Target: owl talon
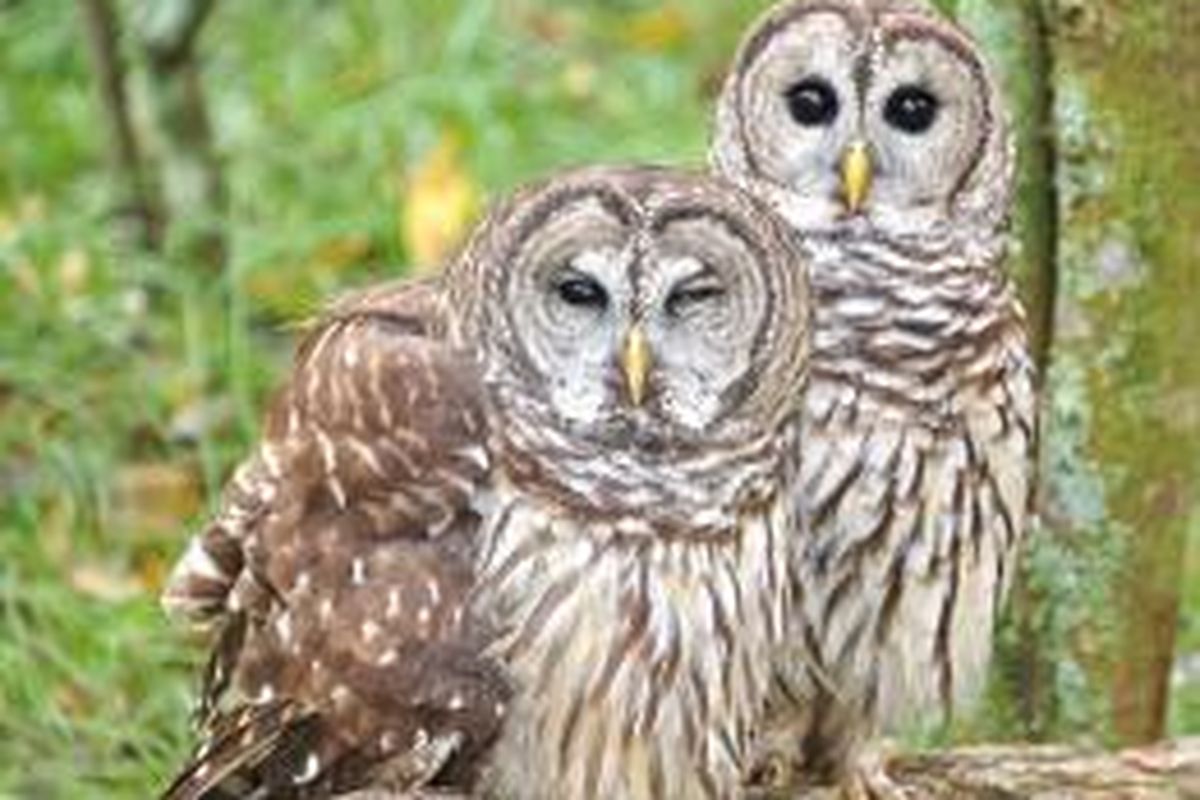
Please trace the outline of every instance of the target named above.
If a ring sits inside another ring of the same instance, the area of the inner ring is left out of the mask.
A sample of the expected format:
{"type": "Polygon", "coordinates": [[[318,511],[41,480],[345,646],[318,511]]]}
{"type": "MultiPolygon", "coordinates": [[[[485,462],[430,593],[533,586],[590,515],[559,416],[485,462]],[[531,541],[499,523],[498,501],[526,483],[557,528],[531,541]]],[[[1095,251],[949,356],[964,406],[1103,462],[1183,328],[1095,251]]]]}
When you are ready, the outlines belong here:
{"type": "Polygon", "coordinates": [[[842,797],[846,800],[917,800],[914,794],[896,782],[888,772],[888,767],[893,758],[892,749],[887,743],[876,745],[858,757],[842,785],[842,797]]]}
{"type": "Polygon", "coordinates": [[[748,786],[751,796],[757,800],[786,796],[787,791],[796,787],[797,769],[790,759],[778,752],[769,752],[756,763],[750,772],[748,786]]]}

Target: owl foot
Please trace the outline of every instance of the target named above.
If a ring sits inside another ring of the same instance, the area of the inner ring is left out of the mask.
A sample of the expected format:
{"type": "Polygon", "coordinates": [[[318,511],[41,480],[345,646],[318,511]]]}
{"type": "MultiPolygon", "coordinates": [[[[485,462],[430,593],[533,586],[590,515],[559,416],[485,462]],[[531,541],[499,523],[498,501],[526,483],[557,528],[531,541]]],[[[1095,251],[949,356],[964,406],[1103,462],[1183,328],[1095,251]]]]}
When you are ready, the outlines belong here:
{"type": "Polygon", "coordinates": [[[917,800],[916,795],[893,780],[888,772],[889,763],[894,756],[895,749],[889,742],[880,742],[872,745],[858,755],[841,785],[841,795],[844,800],[917,800]]]}
{"type": "Polygon", "coordinates": [[[751,800],[773,800],[793,795],[798,782],[799,767],[781,751],[770,751],[758,758],[750,774],[747,789],[747,797],[751,800]]]}
{"type": "Polygon", "coordinates": [[[374,787],[338,795],[334,800],[467,800],[467,795],[457,791],[425,788],[442,769],[462,744],[463,737],[457,733],[425,739],[422,744],[392,761],[373,778],[374,787]]]}

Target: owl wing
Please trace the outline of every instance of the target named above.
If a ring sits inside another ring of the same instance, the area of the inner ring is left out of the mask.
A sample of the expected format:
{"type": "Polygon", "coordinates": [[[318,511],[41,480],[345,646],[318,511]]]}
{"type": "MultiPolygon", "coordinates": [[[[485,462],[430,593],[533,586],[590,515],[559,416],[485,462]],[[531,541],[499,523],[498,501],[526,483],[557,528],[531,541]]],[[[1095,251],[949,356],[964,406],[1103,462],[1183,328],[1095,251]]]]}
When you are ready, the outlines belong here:
{"type": "Polygon", "coordinates": [[[164,797],[174,800],[252,796],[311,797],[378,782],[402,789],[466,768],[497,730],[507,692],[503,675],[479,655],[487,634],[465,611],[473,579],[473,550],[479,519],[471,506],[486,484],[489,468],[475,367],[444,342],[437,285],[390,285],[337,304],[304,340],[289,378],[271,406],[261,444],[230,481],[217,516],[191,543],[164,590],[164,605],[174,614],[216,630],[198,711],[206,740],[164,797]]]}

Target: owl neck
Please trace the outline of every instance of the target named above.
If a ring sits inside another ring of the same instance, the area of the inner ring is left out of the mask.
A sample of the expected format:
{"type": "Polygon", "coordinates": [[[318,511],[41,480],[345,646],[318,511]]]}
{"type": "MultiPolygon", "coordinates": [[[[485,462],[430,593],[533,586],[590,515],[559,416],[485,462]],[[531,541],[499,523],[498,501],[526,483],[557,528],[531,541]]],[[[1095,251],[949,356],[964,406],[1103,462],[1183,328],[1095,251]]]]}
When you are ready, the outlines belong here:
{"type": "Polygon", "coordinates": [[[1003,360],[1003,351],[1023,335],[1023,315],[1012,285],[999,265],[1005,252],[1003,238],[998,236],[966,250],[949,239],[907,244],[869,238],[808,240],[816,307],[812,363],[814,379],[839,381],[898,398],[940,403],[955,391],[962,376],[977,373],[1003,360]]]}
{"type": "Polygon", "coordinates": [[[560,431],[553,420],[531,412],[496,428],[494,447],[506,480],[526,493],[604,525],[611,524],[625,533],[663,538],[686,537],[709,540],[730,535],[744,511],[770,501],[779,482],[781,471],[792,471],[795,448],[788,445],[795,434],[797,414],[792,413],[768,430],[710,441],[693,453],[650,454],[631,448],[607,447],[602,443],[590,443],[560,431]]]}

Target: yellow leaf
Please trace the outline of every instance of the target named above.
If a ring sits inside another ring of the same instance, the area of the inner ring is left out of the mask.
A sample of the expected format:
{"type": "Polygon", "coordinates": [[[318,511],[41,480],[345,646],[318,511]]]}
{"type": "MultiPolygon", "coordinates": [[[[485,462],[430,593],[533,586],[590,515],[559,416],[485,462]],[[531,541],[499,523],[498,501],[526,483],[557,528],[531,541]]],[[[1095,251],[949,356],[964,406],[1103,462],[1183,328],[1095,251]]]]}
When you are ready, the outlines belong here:
{"type": "Polygon", "coordinates": [[[342,273],[366,260],[372,254],[372,242],[367,235],[360,233],[350,233],[329,239],[319,244],[313,252],[309,260],[317,271],[331,274],[342,273]]]}
{"type": "Polygon", "coordinates": [[[12,266],[11,277],[18,291],[27,296],[40,298],[42,294],[42,282],[37,269],[30,259],[22,257],[12,266]]]}
{"type": "Polygon", "coordinates": [[[70,585],[78,592],[94,599],[111,603],[118,603],[130,600],[141,595],[143,591],[142,585],[130,574],[119,572],[107,565],[95,564],[82,564],[74,567],[69,574],[70,585]]]}
{"type": "Polygon", "coordinates": [[[581,60],[573,60],[567,64],[562,73],[561,79],[563,88],[567,95],[575,100],[586,100],[594,94],[598,78],[598,71],[592,62],[581,60]]]}
{"type": "Polygon", "coordinates": [[[78,297],[86,291],[91,269],[91,263],[86,251],[76,246],[67,250],[61,257],[57,267],[58,280],[60,289],[63,297],[78,297]]]}
{"type": "Polygon", "coordinates": [[[674,47],[685,39],[689,31],[688,19],[682,9],[674,3],[667,3],[654,9],[636,14],[623,34],[624,40],[635,49],[651,52],[657,52],[674,47]]]}
{"type": "Polygon", "coordinates": [[[246,279],[246,288],[249,295],[261,309],[273,315],[287,319],[309,316],[320,309],[322,297],[327,294],[331,285],[340,285],[346,281],[341,276],[369,260],[373,253],[373,242],[366,234],[353,232],[335,236],[318,242],[305,254],[291,258],[285,263],[266,265],[253,269],[246,279]]]}
{"type": "Polygon", "coordinates": [[[194,469],[168,462],[128,464],[119,468],[114,478],[112,492],[113,527],[124,534],[154,533],[163,534],[182,532],[190,519],[199,512],[202,504],[202,494],[199,478],[194,469]]]}
{"type": "Polygon", "coordinates": [[[39,195],[28,195],[21,198],[15,208],[0,209],[0,244],[11,244],[22,233],[23,229],[45,220],[45,200],[39,195]]]}
{"type": "Polygon", "coordinates": [[[403,242],[418,272],[436,271],[443,261],[462,240],[478,213],[480,193],[472,177],[461,162],[461,145],[457,136],[448,132],[431,151],[409,173],[403,185],[400,227],[403,242]]]}
{"type": "Polygon", "coordinates": [[[283,267],[267,267],[254,270],[246,280],[246,290],[258,310],[278,320],[290,321],[299,318],[304,318],[319,312],[322,306],[321,292],[312,278],[293,265],[283,267]]]}
{"type": "Polygon", "coordinates": [[[159,554],[148,554],[139,558],[136,565],[136,573],[139,584],[146,593],[156,597],[161,591],[166,581],[171,565],[159,554]]]}

